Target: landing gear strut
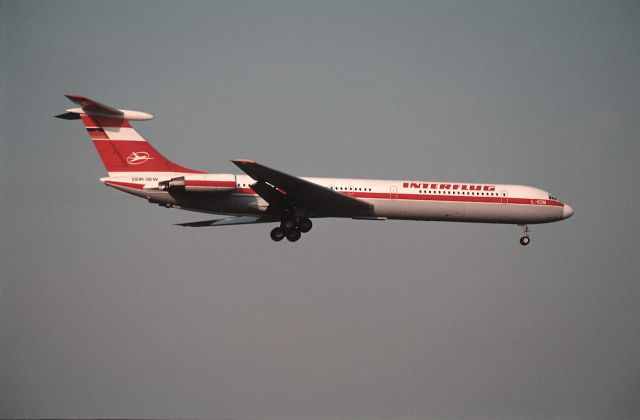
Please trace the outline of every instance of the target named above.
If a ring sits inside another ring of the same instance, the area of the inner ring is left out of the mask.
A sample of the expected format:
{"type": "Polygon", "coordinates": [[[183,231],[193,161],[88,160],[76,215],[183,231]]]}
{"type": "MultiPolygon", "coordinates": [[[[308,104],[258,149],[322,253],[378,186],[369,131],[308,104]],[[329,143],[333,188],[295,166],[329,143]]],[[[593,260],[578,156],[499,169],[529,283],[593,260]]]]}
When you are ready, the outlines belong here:
{"type": "Polygon", "coordinates": [[[302,234],[310,231],[313,225],[310,219],[297,217],[287,216],[283,218],[280,226],[273,229],[270,234],[272,240],[277,242],[282,240],[286,237],[288,241],[295,242],[299,240],[302,234]]]}
{"type": "Polygon", "coordinates": [[[526,246],[527,245],[530,243],[529,230],[528,225],[519,225],[522,227],[523,231],[523,235],[520,239],[520,243],[522,246],[526,246]]]}
{"type": "Polygon", "coordinates": [[[291,217],[287,217],[282,220],[281,225],[282,228],[288,230],[294,229],[296,226],[296,222],[295,218],[291,217]]]}

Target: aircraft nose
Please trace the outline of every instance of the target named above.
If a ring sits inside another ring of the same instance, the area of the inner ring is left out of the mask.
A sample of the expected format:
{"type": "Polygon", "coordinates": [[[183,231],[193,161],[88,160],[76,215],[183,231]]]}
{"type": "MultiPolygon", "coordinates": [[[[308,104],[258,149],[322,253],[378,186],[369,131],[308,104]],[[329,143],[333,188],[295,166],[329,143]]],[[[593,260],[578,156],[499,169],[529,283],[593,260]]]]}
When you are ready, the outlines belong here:
{"type": "Polygon", "coordinates": [[[567,204],[564,204],[563,212],[562,217],[564,219],[566,219],[570,217],[574,214],[574,211],[572,207],[567,204]]]}

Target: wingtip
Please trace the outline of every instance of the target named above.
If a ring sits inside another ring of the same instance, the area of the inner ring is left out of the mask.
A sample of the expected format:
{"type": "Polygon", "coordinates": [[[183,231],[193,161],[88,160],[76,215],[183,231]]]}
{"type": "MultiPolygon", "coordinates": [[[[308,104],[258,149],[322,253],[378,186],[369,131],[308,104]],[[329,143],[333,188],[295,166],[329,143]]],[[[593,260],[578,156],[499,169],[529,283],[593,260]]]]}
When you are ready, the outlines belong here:
{"type": "Polygon", "coordinates": [[[63,95],[71,101],[75,103],[78,101],[86,100],[87,98],[84,96],[72,93],[68,93],[63,95]]]}
{"type": "Polygon", "coordinates": [[[256,162],[252,160],[244,159],[235,159],[230,161],[234,162],[232,163],[239,164],[255,164],[256,162]]]}
{"type": "Polygon", "coordinates": [[[206,220],[204,221],[193,222],[181,223],[175,224],[176,226],[189,227],[196,227],[211,226],[213,222],[217,221],[215,220],[206,220]]]}

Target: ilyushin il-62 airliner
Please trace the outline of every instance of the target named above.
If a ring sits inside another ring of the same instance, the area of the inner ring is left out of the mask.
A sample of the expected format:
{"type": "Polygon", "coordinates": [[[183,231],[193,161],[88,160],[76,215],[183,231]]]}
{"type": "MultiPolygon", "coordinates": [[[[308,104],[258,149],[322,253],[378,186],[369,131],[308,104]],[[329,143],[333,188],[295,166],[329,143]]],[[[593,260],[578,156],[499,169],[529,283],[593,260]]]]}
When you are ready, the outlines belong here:
{"type": "Polygon", "coordinates": [[[471,182],[450,182],[296,177],[251,160],[231,160],[245,174],[208,173],[183,167],[165,158],[130,125],[130,121],[151,120],[153,116],[144,112],[117,109],[79,95],[66,95],[78,108],[69,109],[57,118],[82,121],[109,175],[99,180],[106,185],[142,198],[161,206],[229,216],[218,219],[178,224],[182,226],[201,227],[264,223],[276,223],[269,236],[275,241],[297,241],[313,227],[311,219],[334,217],[370,220],[384,220],[388,219],[512,224],[521,226],[524,235],[520,238],[521,245],[528,245],[530,241],[528,225],[559,221],[570,217],[575,212],[571,207],[543,190],[529,186],[488,184],[471,182]]]}

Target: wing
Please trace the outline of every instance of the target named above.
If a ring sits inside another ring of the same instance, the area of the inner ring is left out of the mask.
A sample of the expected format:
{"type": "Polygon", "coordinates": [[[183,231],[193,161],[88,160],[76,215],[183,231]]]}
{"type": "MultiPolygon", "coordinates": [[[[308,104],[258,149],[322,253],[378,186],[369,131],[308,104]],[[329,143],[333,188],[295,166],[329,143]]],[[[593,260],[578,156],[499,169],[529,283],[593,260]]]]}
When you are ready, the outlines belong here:
{"type": "Polygon", "coordinates": [[[280,208],[301,207],[308,211],[311,216],[364,216],[373,214],[373,206],[368,203],[306,180],[284,173],[249,160],[233,160],[232,162],[257,182],[250,187],[273,207],[280,208]]]}
{"type": "Polygon", "coordinates": [[[182,223],[176,224],[180,226],[199,227],[220,226],[245,224],[264,223],[277,222],[281,220],[279,218],[260,216],[240,216],[236,217],[230,217],[226,218],[202,221],[196,222],[182,223]]]}

